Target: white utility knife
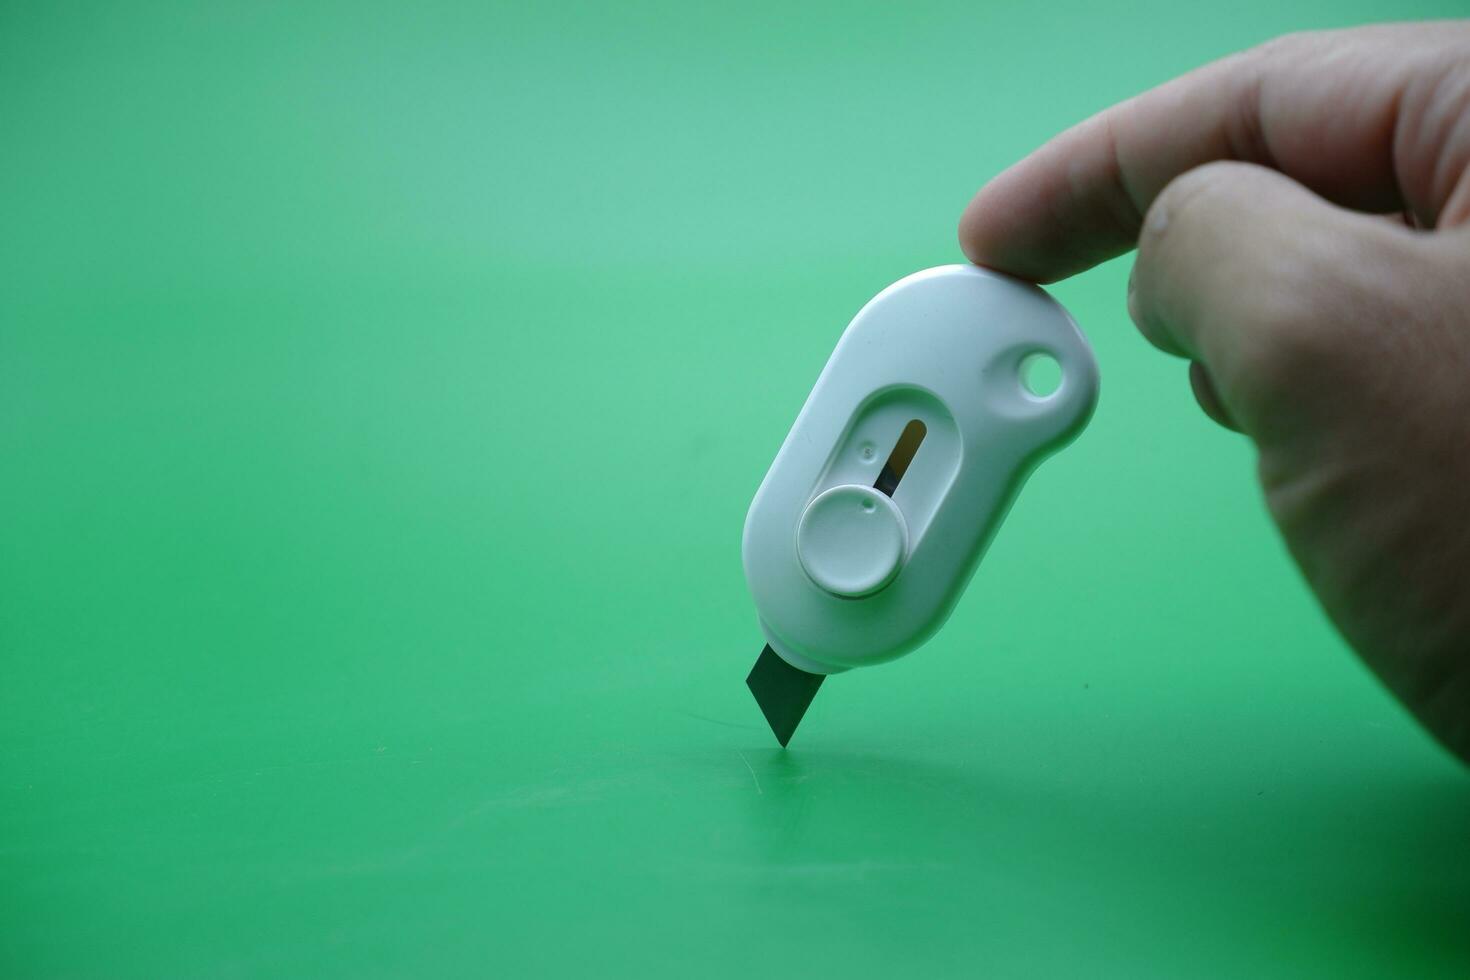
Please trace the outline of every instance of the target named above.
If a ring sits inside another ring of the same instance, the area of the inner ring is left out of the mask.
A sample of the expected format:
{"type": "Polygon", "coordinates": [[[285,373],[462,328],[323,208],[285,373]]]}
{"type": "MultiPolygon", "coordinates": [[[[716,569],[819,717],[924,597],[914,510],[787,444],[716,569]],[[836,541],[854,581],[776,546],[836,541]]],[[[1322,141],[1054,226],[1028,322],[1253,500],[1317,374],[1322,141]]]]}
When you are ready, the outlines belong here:
{"type": "Polygon", "coordinates": [[[1037,286],[971,265],[950,265],[914,273],[883,290],[861,309],[841,337],[754,498],[744,526],[743,564],[767,643],[747,681],[779,742],[785,747],[825,676],[897,658],[923,644],[946,620],[1028,473],[1045,457],[1065,445],[1085,426],[1097,399],[1098,373],[1092,350],[1066,310],[1037,286]],[[1060,366],[1060,383],[1043,394],[1028,384],[1028,369],[1040,358],[1060,366]]]}

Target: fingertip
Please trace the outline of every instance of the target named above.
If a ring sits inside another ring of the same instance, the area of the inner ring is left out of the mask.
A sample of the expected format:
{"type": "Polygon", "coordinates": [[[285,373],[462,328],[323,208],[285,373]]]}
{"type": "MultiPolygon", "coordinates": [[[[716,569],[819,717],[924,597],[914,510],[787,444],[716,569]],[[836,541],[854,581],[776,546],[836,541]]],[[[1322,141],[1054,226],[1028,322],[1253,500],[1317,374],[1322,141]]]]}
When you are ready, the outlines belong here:
{"type": "Polygon", "coordinates": [[[991,179],[976,192],[963,210],[958,227],[959,242],[962,252],[972,263],[1027,278],[1027,270],[1016,261],[1015,246],[1019,238],[1016,227],[1018,218],[1015,198],[1005,188],[1009,169],[991,179]]]}
{"type": "Polygon", "coordinates": [[[1132,235],[1120,235],[1110,214],[1105,213],[1093,202],[1075,199],[1068,180],[1065,147],[1054,141],[993,177],[975,193],[963,212],[958,226],[960,247],[970,262],[1034,282],[1045,284],[1064,279],[1124,251],[1132,245],[1132,235]]]}
{"type": "Polygon", "coordinates": [[[997,187],[998,178],[978,191],[963,211],[959,224],[958,234],[961,251],[971,263],[1032,282],[1047,283],[1062,277],[1053,273],[1044,257],[1040,262],[1027,250],[1030,240],[1025,219],[1017,213],[1017,208],[1002,187],[997,187]]]}
{"type": "Polygon", "coordinates": [[[963,209],[957,228],[958,240],[961,251],[970,262],[977,265],[986,265],[982,222],[979,219],[980,212],[976,205],[981,193],[977,192],[963,209]]]}

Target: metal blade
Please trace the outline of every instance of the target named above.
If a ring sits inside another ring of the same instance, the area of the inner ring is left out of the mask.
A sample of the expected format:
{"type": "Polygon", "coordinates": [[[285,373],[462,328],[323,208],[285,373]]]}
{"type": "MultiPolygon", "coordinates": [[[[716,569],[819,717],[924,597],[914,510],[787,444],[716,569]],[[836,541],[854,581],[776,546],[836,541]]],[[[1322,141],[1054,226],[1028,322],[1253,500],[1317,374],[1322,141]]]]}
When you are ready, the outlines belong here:
{"type": "Polygon", "coordinates": [[[790,665],[767,644],[761,653],[746,681],[779,743],[784,749],[815,696],[826,675],[805,672],[790,665]]]}

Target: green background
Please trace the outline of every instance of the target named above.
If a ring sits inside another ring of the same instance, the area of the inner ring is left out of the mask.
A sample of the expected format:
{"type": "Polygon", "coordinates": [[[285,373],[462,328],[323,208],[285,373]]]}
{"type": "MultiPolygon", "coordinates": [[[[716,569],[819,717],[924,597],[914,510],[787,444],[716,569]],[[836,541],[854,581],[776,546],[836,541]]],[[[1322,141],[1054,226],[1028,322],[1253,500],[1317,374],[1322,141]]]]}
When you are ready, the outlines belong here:
{"type": "Polygon", "coordinates": [[[1446,3],[852,4],[21,4],[0,7],[0,972],[8,976],[1464,976],[1470,968],[1470,782],[1380,689],[1324,621],[1270,528],[1243,441],[1211,425],[1191,402],[1183,366],[1146,348],[1123,312],[1125,259],[1055,288],[1097,346],[1104,391],[1091,429],[1034,475],[945,631],[912,658],[829,681],[789,751],[777,749],[742,682],[762,643],[739,563],[740,530],[749,500],[842,327],[876,290],[914,269],[958,260],[955,219],[979,183],[1064,125],[1203,61],[1292,29],[1456,12],[1446,3]]]}

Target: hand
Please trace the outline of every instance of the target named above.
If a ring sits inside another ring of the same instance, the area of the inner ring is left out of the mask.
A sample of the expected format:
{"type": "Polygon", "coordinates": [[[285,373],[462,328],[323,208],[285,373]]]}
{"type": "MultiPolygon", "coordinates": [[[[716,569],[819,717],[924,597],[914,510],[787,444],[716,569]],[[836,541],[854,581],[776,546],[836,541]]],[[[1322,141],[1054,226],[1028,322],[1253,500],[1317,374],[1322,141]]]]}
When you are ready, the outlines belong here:
{"type": "Polygon", "coordinates": [[[962,247],[972,261],[1036,281],[1054,281],[1138,246],[1127,305],[1142,334],[1162,351],[1188,359],[1195,396],[1209,417],[1253,440],[1267,504],[1301,570],[1337,627],[1383,681],[1449,749],[1470,763],[1470,22],[1440,22],[1288,36],[1212,64],[1120,104],[1061,134],[979,190],[959,224],[962,247]]]}

